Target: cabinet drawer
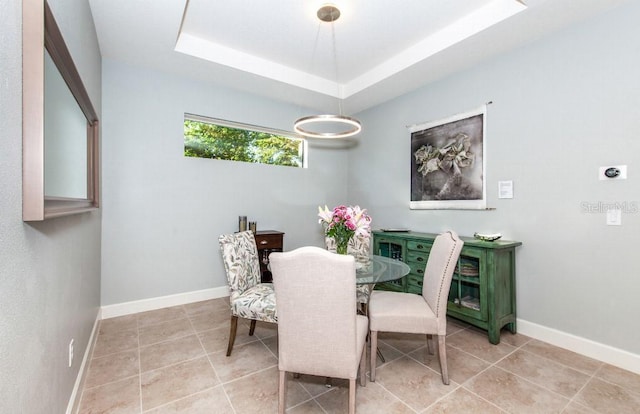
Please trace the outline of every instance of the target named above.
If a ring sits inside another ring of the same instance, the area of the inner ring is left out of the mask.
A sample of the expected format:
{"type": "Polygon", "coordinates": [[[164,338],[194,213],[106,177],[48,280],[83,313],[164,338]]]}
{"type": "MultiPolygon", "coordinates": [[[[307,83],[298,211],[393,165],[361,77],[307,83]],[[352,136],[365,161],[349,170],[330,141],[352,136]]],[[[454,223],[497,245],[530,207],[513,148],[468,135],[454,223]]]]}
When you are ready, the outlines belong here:
{"type": "Polygon", "coordinates": [[[426,265],[426,262],[408,262],[407,264],[409,265],[410,269],[410,274],[413,274],[418,275],[423,278],[426,265]]]}
{"type": "Polygon", "coordinates": [[[419,275],[411,273],[408,276],[408,283],[407,290],[409,293],[420,294],[422,293],[423,282],[424,278],[422,274],[420,275],[419,275]]]}
{"type": "Polygon", "coordinates": [[[409,250],[420,251],[424,251],[429,252],[432,246],[432,242],[429,242],[417,240],[409,240],[407,243],[407,249],[409,250]]]}
{"type": "Polygon", "coordinates": [[[258,250],[267,249],[283,249],[283,238],[282,234],[256,234],[255,237],[256,243],[258,250]]]}
{"type": "Polygon", "coordinates": [[[408,250],[407,255],[407,262],[412,262],[421,263],[425,265],[428,259],[429,253],[429,251],[420,251],[408,250]]]}

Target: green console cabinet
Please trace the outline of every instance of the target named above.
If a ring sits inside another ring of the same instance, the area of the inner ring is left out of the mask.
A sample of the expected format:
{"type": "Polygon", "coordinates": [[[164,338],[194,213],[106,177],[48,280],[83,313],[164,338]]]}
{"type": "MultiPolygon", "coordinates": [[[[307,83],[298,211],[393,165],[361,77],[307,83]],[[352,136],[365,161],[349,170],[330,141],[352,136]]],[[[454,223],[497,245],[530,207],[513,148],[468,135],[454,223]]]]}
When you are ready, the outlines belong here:
{"type": "MultiPolygon", "coordinates": [[[[488,331],[489,341],[493,344],[500,343],[500,331],[505,325],[512,333],[516,333],[515,258],[516,247],[520,246],[522,242],[499,240],[491,242],[467,237],[461,237],[465,243],[452,279],[447,309],[447,315],[488,331]]],[[[395,232],[373,231],[373,253],[401,260],[410,266],[410,273],[400,280],[376,284],[375,289],[421,294],[425,268],[431,247],[437,234],[408,232],[395,232]]]]}

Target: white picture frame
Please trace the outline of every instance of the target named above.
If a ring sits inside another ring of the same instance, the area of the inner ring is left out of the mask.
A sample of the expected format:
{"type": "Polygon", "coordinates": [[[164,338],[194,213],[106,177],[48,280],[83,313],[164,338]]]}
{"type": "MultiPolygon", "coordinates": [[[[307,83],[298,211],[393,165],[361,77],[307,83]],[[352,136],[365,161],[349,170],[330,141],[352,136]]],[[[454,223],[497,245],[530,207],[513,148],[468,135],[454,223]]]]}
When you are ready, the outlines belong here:
{"type": "Polygon", "coordinates": [[[408,126],[411,137],[411,180],[410,209],[486,209],[486,104],[478,108],[435,121],[408,126]]]}

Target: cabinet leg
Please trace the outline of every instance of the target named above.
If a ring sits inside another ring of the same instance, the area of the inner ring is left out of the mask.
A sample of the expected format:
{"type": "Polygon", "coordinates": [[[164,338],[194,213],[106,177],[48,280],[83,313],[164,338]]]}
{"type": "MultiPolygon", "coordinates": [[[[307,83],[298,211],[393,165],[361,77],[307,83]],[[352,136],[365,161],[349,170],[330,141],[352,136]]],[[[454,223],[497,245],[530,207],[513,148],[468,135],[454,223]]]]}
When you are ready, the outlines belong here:
{"type": "Polygon", "coordinates": [[[516,323],[515,321],[510,323],[509,324],[508,322],[507,327],[512,334],[516,334],[517,332],[516,323]]]}
{"type": "Polygon", "coordinates": [[[488,332],[489,340],[490,343],[496,345],[500,343],[500,330],[498,327],[494,326],[489,326],[488,332]]]}

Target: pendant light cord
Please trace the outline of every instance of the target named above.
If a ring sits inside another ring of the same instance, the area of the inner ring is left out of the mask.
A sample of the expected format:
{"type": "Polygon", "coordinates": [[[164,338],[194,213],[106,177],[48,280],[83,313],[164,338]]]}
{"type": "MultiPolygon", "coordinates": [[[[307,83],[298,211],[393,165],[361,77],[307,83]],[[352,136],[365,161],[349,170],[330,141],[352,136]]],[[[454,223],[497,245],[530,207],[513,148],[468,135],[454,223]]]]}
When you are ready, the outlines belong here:
{"type": "Polygon", "coordinates": [[[356,135],[362,130],[362,126],[358,120],[343,115],[341,87],[339,81],[335,28],[335,21],[340,17],[340,12],[335,6],[329,5],[325,5],[319,9],[317,15],[321,22],[318,26],[312,57],[312,69],[315,61],[315,57],[319,40],[322,22],[331,23],[331,32],[332,50],[334,62],[335,79],[337,90],[337,95],[339,115],[313,115],[297,119],[294,123],[294,131],[299,134],[311,138],[324,138],[328,139],[337,138],[346,138],[356,135]],[[317,128],[323,123],[337,125],[345,128],[338,131],[321,132],[323,131],[306,128],[305,125],[311,125],[317,128]]]}
{"type": "Polygon", "coordinates": [[[336,47],[335,26],[334,21],[332,18],[331,25],[332,40],[333,52],[334,65],[335,73],[335,77],[337,89],[337,94],[339,114],[341,116],[343,115],[342,104],[342,96],[340,88],[340,84],[338,74],[337,48],[336,47]]]}

